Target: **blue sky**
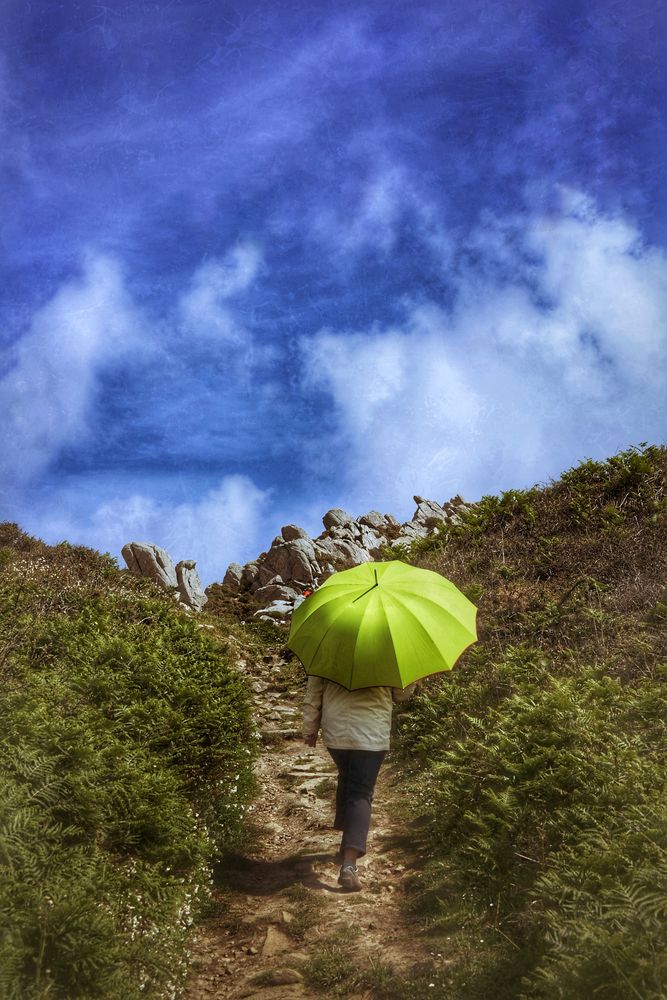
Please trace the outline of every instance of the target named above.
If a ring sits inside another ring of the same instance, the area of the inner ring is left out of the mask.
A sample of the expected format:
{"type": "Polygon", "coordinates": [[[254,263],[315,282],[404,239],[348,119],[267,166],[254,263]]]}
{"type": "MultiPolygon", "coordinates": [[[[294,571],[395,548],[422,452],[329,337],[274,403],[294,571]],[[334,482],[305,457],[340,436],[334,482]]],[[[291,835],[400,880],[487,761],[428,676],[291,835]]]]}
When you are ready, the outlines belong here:
{"type": "Polygon", "coordinates": [[[639,441],[664,442],[667,422],[667,219],[665,211],[667,9],[659,3],[487,2],[262,2],[51,3],[5,0],[0,48],[0,264],[0,393],[5,441],[0,456],[0,516],[51,542],[67,539],[119,555],[126,540],[158,541],[177,559],[196,558],[205,584],[221,578],[228,562],[253,559],[290,520],[318,534],[325,509],[340,505],[356,516],[372,508],[409,518],[415,492],[441,501],[545,482],[585,457],[602,458],[639,441]]]}

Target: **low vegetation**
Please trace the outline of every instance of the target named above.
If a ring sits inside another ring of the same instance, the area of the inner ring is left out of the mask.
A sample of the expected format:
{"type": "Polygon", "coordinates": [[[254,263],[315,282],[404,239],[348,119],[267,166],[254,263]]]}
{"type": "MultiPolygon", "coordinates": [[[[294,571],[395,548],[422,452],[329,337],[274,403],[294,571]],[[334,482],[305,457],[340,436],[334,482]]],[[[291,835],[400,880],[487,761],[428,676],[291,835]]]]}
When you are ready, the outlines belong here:
{"type": "Polygon", "coordinates": [[[111,557],[65,543],[52,548],[22,533],[15,524],[0,525],[0,713],[4,722],[0,744],[0,997],[27,999],[174,997],[185,974],[187,930],[208,896],[211,858],[240,839],[245,806],[253,792],[252,765],[258,745],[244,680],[229,664],[231,637],[212,620],[195,620],[150,584],[121,572],[111,557]]]}
{"type": "MultiPolygon", "coordinates": [[[[431,678],[420,695],[398,710],[393,756],[402,764],[404,820],[424,861],[412,880],[409,906],[443,960],[406,980],[387,964],[356,961],[353,938],[341,931],[326,938],[302,972],[308,985],[335,996],[365,989],[378,1000],[431,997],[437,1000],[663,1000],[667,992],[667,817],[664,761],[667,748],[667,448],[640,446],[601,462],[586,461],[547,486],[482,498],[462,519],[401,553],[402,558],[451,578],[479,606],[479,639],[450,673],[431,678]]],[[[189,927],[208,902],[212,862],[249,835],[243,813],[254,792],[252,766],[259,749],[246,683],[230,662],[283,655],[282,684],[303,685],[303,670],[284,647],[285,631],[252,618],[253,607],[214,587],[207,612],[190,616],[150,584],[120,571],[111,557],[65,543],[51,548],[8,524],[0,525],[0,710],[4,722],[0,743],[0,998],[20,1000],[176,997],[185,976],[189,927]]],[[[316,914],[318,900],[298,885],[292,892],[288,932],[298,947],[316,914]]]]}
{"type": "Polygon", "coordinates": [[[456,582],[479,607],[479,643],[468,651],[452,672],[428,681],[426,689],[400,716],[398,746],[410,802],[405,818],[415,826],[425,865],[413,884],[413,907],[454,959],[430,989],[430,996],[463,1000],[582,1000],[591,996],[612,1000],[659,1000],[667,994],[667,806],[664,763],[667,746],[667,486],[667,449],[644,446],[627,450],[605,462],[584,462],[547,487],[484,498],[461,522],[414,546],[407,556],[416,564],[438,571],[456,582]]]}

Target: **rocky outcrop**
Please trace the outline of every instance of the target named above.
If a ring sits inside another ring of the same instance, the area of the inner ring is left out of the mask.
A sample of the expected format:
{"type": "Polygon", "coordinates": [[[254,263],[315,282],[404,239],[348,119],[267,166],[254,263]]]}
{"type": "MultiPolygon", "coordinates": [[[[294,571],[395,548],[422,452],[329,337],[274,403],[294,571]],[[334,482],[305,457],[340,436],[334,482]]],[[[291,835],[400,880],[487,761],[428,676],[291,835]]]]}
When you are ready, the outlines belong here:
{"type": "Polygon", "coordinates": [[[182,560],[176,566],[176,572],[180,597],[182,602],[195,610],[200,611],[208,599],[203,590],[199,576],[196,570],[196,564],[194,560],[182,560]]]}
{"type": "Polygon", "coordinates": [[[178,583],[175,566],[169,554],[163,548],[151,543],[130,542],[123,546],[121,551],[129,570],[136,576],[149,578],[169,591],[178,590],[178,583]]]}
{"type": "Polygon", "coordinates": [[[329,530],[336,527],[345,527],[353,522],[352,516],[345,511],[339,508],[335,508],[328,511],[323,517],[323,523],[326,530],[329,530]]]}
{"type": "Polygon", "coordinates": [[[130,572],[136,576],[150,579],[169,592],[187,607],[200,611],[208,599],[203,589],[193,560],[183,560],[175,566],[167,551],[152,543],[129,542],[120,550],[130,572]]]}
{"type": "Polygon", "coordinates": [[[240,586],[243,572],[243,566],[236,562],[232,562],[227,569],[223,582],[226,585],[235,588],[240,586]]]}
{"type": "Polygon", "coordinates": [[[334,508],[326,512],[322,519],[325,530],[313,540],[304,529],[292,524],[282,527],[280,535],[274,538],[269,549],[243,567],[232,562],[222,582],[234,593],[250,592],[264,606],[256,613],[259,617],[285,623],[306,588],[314,589],[335,572],[382,557],[383,550],[389,547],[397,549],[434,533],[440,524],[460,524],[462,513],[469,509],[461,497],[457,496],[442,504],[415,495],[417,508],[410,521],[401,524],[391,515],[372,510],[356,519],[343,509],[334,508]]]}

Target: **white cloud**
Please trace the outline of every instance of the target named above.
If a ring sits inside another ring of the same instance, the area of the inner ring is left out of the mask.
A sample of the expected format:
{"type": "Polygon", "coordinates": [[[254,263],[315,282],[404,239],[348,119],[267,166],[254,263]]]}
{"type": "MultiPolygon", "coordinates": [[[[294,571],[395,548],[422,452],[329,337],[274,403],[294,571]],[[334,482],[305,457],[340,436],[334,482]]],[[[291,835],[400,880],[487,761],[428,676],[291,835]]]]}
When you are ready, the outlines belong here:
{"type": "Polygon", "coordinates": [[[65,447],[89,443],[91,419],[98,399],[101,375],[111,367],[130,358],[134,365],[144,364],[159,355],[184,316],[190,330],[199,335],[214,335],[229,346],[232,340],[241,347],[229,353],[227,361],[236,363],[234,385],[246,392],[254,362],[252,337],[239,323],[230,300],[246,290],[254,280],[261,262],[258,248],[249,242],[233,247],[223,258],[204,262],[193,274],[187,291],[177,303],[171,303],[162,327],[138,307],[126,288],[123,270],[117,259],[91,250],[84,253],[80,277],[66,281],[46,304],[34,314],[26,333],[13,345],[0,372],[0,401],[5,437],[0,454],[1,505],[8,511],[20,509],[22,493],[43,475],[65,447]]]}
{"type": "Polygon", "coordinates": [[[84,544],[117,557],[121,568],[125,566],[121,553],[122,546],[131,540],[155,543],[166,549],[175,563],[183,559],[195,559],[200,577],[204,585],[221,580],[230,561],[245,562],[255,557],[266,542],[264,527],[270,492],[261,490],[245,475],[229,475],[200,498],[188,502],[174,503],[138,493],[113,497],[99,504],[91,512],[81,511],[64,496],[33,517],[25,528],[53,544],[65,539],[74,544],[84,544]]]}
{"type": "Polygon", "coordinates": [[[69,281],[34,315],[29,330],[15,345],[7,367],[0,379],[0,402],[6,439],[0,454],[0,475],[6,493],[16,490],[43,473],[65,444],[82,439],[87,433],[87,423],[96,392],[98,372],[130,350],[143,350],[148,345],[140,339],[141,319],[127,295],[118,262],[106,256],[87,254],[81,279],[69,281]]]}
{"type": "Polygon", "coordinates": [[[667,423],[667,256],[658,249],[644,246],[630,221],[601,217],[590,203],[572,193],[561,214],[551,218],[526,218],[516,241],[517,219],[511,220],[514,240],[503,242],[503,224],[475,235],[476,249],[505,267],[502,279],[493,267],[460,274],[455,307],[449,312],[432,303],[412,304],[400,328],[334,332],[328,328],[302,341],[305,384],[329,392],[336,421],[335,440],[320,444],[322,476],[334,454],[341,472],[341,491],[358,512],[381,501],[385,508],[408,516],[413,491],[442,500],[461,490],[472,499],[484,492],[542,481],[588,454],[599,457],[641,440],[663,440],[667,423]]]}
{"type": "Polygon", "coordinates": [[[528,244],[541,254],[544,262],[541,278],[542,287],[558,304],[561,320],[570,327],[574,351],[581,342],[581,334],[586,332],[598,342],[601,355],[615,367],[624,381],[642,387],[663,385],[667,349],[667,254],[661,249],[644,245],[636,228],[625,219],[597,217],[590,203],[575,202],[572,212],[556,221],[538,220],[528,232],[528,244]]]}
{"type": "Polygon", "coordinates": [[[309,225],[314,236],[335,250],[339,256],[365,249],[386,254],[394,247],[399,225],[410,197],[410,187],[405,171],[394,165],[387,164],[383,167],[376,167],[371,176],[361,184],[355,181],[342,189],[343,209],[322,205],[314,209],[309,225]]]}
{"type": "Polygon", "coordinates": [[[181,322],[189,333],[196,337],[210,338],[218,342],[232,344],[246,344],[250,339],[250,335],[238,322],[233,310],[226,304],[228,299],[248,288],[255,278],[261,262],[260,251],[253,243],[244,243],[232,248],[222,259],[216,258],[204,261],[193,275],[188,290],[180,297],[179,308],[181,322]]]}

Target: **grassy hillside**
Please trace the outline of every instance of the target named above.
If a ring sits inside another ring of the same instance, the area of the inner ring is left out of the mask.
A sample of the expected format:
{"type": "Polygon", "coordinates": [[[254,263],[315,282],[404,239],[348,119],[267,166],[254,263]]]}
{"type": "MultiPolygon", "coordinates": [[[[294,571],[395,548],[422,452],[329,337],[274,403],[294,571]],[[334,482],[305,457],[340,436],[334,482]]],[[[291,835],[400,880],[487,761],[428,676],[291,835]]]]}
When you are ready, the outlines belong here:
{"type": "Polygon", "coordinates": [[[410,806],[404,820],[411,820],[426,862],[414,885],[413,906],[454,958],[424,995],[461,1000],[583,1000],[593,996],[607,1000],[659,1000],[667,995],[667,801],[665,795],[665,753],[667,749],[667,448],[643,447],[621,453],[606,462],[584,462],[547,487],[484,498],[459,527],[449,527],[403,554],[408,560],[448,576],[479,605],[479,640],[452,671],[428,682],[427,690],[400,716],[398,750],[405,773],[410,806]]]}
{"type": "Polygon", "coordinates": [[[172,996],[184,976],[187,930],[208,896],[211,857],[240,839],[244,808],[253,791],[252,768],[257,742],[246,685],[229,661],[234,636],[213,619],[188,616],[154,586],[120,571],[111,557],[65,543],[52,548],[22,533],[14,524],[0,524],[0,713],[3,723],[0,739],[0,997],[15,1000],[172,996]]]}
{"type": "MultiPolygon", "coordinates": [[[[451,672],[431,679],[422,694],[400,709],[393,753],[404,773],[405,824],[425,860],[412,885],[412,906],[447,961],[423,983],[410,983],[410,999],[463,1000],[662,1000],[667,994],[667,818],[664,763],[667,746],[667,448],[639,448],[600,463],[585,462],[547,487],[486,497],[456,526],[401,553],[405,559],[449,576],[479,605],[479,639],[451,672]]],[[[250,619],[253,608],[217,589],[202,616],[188,615],[151,584],[120,571],[112,558],[66,543],[50,548],[9,524],[0,525],[0,972],[0,1000],[77,1000],[175,996],[185,973],[188,929],[207,901],[212,857],[242,840],[244,810],[253,793],[252,765],[259,748],[245,681],[231,661],[283,650],[284,632],[250,619]]],[[[390,981],[375,991],[377,999],[408,995],[390,981]]],[[[303,684],[303,670],[293,657],[284,674],[303,684]]]]}

